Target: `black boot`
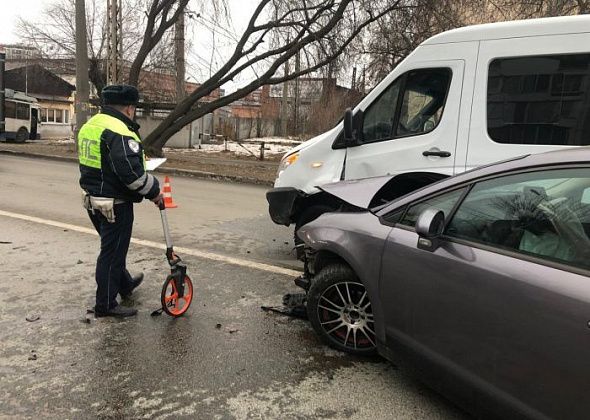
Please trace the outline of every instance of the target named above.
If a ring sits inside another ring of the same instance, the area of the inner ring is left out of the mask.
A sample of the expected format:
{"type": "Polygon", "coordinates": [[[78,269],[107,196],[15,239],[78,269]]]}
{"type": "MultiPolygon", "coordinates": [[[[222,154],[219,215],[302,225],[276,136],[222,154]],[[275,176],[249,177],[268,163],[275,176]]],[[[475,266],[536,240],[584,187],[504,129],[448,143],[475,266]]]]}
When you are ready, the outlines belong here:
{"type": "Polygon", "coordinates": [[[143,282],[144,278],[144,275],[145,274],[141,273],[135,276],[132,276],[132,281],[130,289],[122,290],[119,293],[123,298],[128,299],[130,298],[134,289],[135,289],[143,282]]]}
{"type": "Polygon", "coordinates": [[[99,310],[95,308],[95,317],[109,317],[109,316],[122,318],[127,317],[133,316],[137,314],[137,310],[132,308],[125,307],[120,305],[114,307],[105,311],[99,310]]]}

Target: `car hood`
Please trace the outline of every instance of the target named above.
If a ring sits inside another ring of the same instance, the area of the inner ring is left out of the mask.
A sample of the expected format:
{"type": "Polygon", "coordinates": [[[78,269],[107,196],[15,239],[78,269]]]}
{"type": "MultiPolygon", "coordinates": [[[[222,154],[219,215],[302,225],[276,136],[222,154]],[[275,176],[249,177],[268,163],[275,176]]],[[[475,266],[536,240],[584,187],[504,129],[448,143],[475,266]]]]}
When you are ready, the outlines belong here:
{"type": "Polygon", "coordinates": [[[378,177],[356,180],[342,181],[318,186],[319,189],[331,195],[357,207],[368,209],[373,198],[389,181],[395,177],[395,175],[387,175],[378,177]]]}
{"type": "Polygon", "coordinates": [[[318,186],[319,189],[343,201],[362,209],[375,210],[383,205],[401,197],[447,177],[447,175],[427,172],[410,172],[398,174],[382,176],[357,180],[342,181],[318,186]]]}

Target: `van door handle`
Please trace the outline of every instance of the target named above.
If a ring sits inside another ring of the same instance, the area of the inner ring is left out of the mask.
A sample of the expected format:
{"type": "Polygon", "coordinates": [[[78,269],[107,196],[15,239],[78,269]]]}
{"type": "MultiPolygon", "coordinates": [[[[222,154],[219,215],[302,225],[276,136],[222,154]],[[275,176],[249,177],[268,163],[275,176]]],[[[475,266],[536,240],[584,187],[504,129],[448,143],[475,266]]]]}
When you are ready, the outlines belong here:
{"type": "Polygon", "coordinates": [[[450,157],[451,155],[451,153],[447,151],[423,151],[422,155],[426,157],[431,156],[446,157],[450,157]]]}

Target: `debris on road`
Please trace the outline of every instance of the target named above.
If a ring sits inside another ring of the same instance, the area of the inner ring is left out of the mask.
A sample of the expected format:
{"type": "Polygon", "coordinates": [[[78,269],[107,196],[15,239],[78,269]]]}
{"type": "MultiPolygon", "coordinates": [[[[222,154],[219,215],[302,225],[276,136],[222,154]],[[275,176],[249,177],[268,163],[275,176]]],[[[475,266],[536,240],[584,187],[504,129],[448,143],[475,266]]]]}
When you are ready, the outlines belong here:
{"type": "Polygon", "coordinates": [[[218,323],[217,323],[215,327],[216,329],[220,329],[222,326],[222,324],[218,323]]]}
{"type": "Polygon", "coordinates": [[[40,315],[36,314],[32,314],[25,317],[26,321],[30,322],[34,322],[40,319],[40,315]]]}
{"type": "Polygon", "coordinates": [[[285,294],[283,298],[283,306],[261,306],[261,309],[266,312],[271,312],[295,318],[303,319],[307,319],[307,311],[306,307],[307,295],[304,293],[293,293],[291,294],[285,294]]]}

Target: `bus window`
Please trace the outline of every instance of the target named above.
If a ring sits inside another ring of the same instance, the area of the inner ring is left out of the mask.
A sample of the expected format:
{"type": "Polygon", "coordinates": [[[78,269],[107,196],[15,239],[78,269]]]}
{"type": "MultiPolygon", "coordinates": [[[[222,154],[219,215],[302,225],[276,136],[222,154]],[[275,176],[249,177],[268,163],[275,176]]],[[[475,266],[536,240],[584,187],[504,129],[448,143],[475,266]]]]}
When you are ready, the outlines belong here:
{"type": "Polygon", "coordinates": [[[21,103],[17,103],[16,106],[16,119],[25,120],[30,120],[30,106],[27,104],[21,103]]]}
{"type": "Polygon", "coordinates": [[[5,118],[16,118],[16,103],[11,101],[6,100],[8,101],[5,101],[5,118]]]}

